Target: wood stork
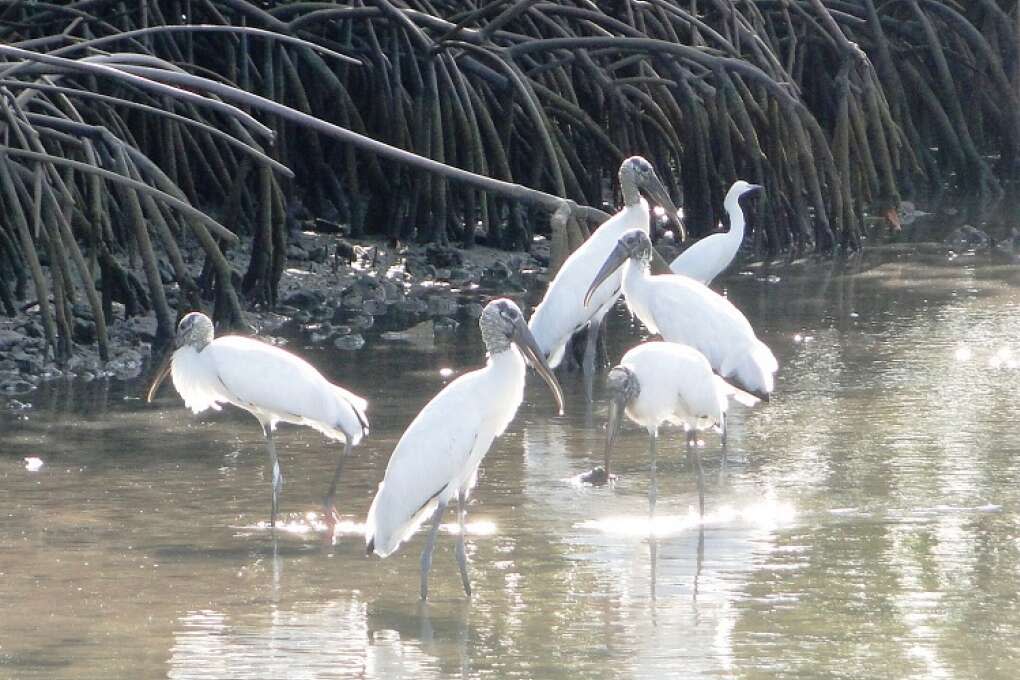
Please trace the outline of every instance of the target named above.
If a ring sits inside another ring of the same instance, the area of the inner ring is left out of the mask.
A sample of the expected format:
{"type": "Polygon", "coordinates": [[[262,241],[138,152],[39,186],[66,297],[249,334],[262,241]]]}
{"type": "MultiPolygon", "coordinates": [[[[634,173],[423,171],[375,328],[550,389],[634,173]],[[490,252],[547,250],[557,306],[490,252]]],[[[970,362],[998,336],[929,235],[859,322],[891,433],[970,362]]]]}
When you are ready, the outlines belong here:
{"type": "Polygon", "coordinates": [[[427,582],[437,531],[448,504],[456,498],[459,528],[456,555],[465,593],[471,595],[464,544],[465,503],[470,489],[474,486],[479,465],[495,438],[501,434],[513,419],[523,396],[527,359],[553,391],[561,414],[563,409],[562,391],[516,304],[503,298],[491,301],[484,309],[479,324],[488,355],[486,366],[458,377],[437,394],[418,414],[401,437],[390,459],[366,520],[367,552],[386,557],[411,536],[427,517],[432,516],[432,524],[421,560],[420,594],[423,600],[427,598],[427,582]]]}
{"type": "Polygon", "coordinates": [[[607,257],[623,234],[634,228],[649,232],[649,206],[640,193],[642,189],[677,222],[682,242],[685,229],[676,216],[678,211],[650,163],[640,156],[627,158],[622,164],[618,173],[625,207],[596,229],[586,241],[568,257],[550,284],[542,301],[535,310],[528,325],[551,367],[555,368],[562,359],[566,344],[575,333],[588,326],[583,363],[587,399],[591,401],[591,383],[594,370],[597,337],[603,318],[620,295],[620,275],[613,275],[595,290],[586,302],[584,295],[585,288],[590,281],[591,272],[607,257]]]}
{"type": "Polygon", "coordinates": [[[623,265],[622,289],[629,308],[651,332],[660,334],[664,340],[688,345],[703,353],[715,371],[741,390],[767,401],[774,386],[774,374],[778,368],[777,361],[768,347],[758,339],[746,317],[728,300],[700,283],[682,275],[650,275],[649,268],[652,247],[648,234],[636,228],[624,234],[595,277],[587,295],[591,295],[623,265]]]}
{"type": "Polygon", "coordinates": [[[168,374],[187,406],[196,414],[210,408],[219,410],[222,403],[230,403],[249,412],[258,419],[263,429],[272,468],[272,497],[271,526],[275,527],[279,494],[284,482],[272,436],[278,422],[310,426],[330,438],[345,441],[345,448],[337,463],[325,502],[327,522],[336,520],[335,495],[344,460],[354,446],[369,432],[366,400],[330,382],[306,361],[282,349],[255,339],[236,336],[214,337],[213,325],[208,316],[192,311],[179,322],[173,352],[168,352],[147,394],[149,403],[168,374]]]}
{"type": "Polygon", "coordinates": [[[609,480],[611,452],[624,412],[632,422],[648,430],[651,480],[649,491],[650,511],[654,513],[657,492],[656,479],[656,445],[660,426],[667,423],[682,426],[686,432],[688,457],[697,473],[700,511],[704,514],[704,482],[700,453],[696,444],[698,431],[713,427],[724,428],[728,401],[731,396],[747,405],[753,405],[758,399],[731,386],[716,374],[703,354],[689,346],[668,342],[647,342],[631,349],[622,358],[620,364],[610,370],[607,382],[609,402],[604,465],[602,479],[609,480]]]}
{"type": "Polygon", "coordinates": [[[727,232],[710,234],[694,243],[670,263],[670,269],[673,273],[687,276],[706,285],[710,284],[713,279],[720,274],[732,263],[738,252],[744,237],[745,219],[739,200],[745,196],[750,196],[762,191],[763,187],[739,179],[730,188],[724,200],[724,207],[729,217],[729,228],[727,232]]]}

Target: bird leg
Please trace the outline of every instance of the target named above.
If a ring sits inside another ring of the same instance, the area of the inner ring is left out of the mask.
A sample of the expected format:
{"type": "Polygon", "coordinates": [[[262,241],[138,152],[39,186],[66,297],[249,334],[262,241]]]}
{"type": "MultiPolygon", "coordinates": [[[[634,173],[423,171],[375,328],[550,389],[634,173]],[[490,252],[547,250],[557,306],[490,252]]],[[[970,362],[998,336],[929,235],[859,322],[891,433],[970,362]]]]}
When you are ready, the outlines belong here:
{"type": "Polygon", "coordinates": [[[263,427],[272,468],[272,488],[271,527],[275,528],[278,508],[278,498],[283,486],[283,477],[281,471],[273,437],[273,431],[270,424],[265,424],[263,427]]]}
{"type": "Polygon", "coordinates": [[[592,318],[588,323],[586,335],[586,340],[582,363],[583,381],[587,403],[591,404],[593,400],[593,387],[598,340],[599,335],[602,325],[602,319],[592,318]]]}
{"type": "Polygon", "coordinates": [[[329,534],[332,535],[339,520],[339,515],[335,503],[336,488],[340,477],[345,460],[350,453],[352,447],[350,437],[347,435],[344,449],[339,458],[337,463],[327,496],[324,501],[324,512],[325,520],[329,528],[329,534]]]}
{"type": "Polygon", "coordinates": [[[650,470],[651,480],[648,494],[649,498],[650,516],[653,520],[657,495],[657,489],[656,472],[657,468],[656,461],[656,445],[657,433],[650,433],[650,470]]]}
{"type": "Polygon", "coordinates": [[[699,495],[699,513],[702,518],[704,514],[704,476],[701,458],[697,440],[697,431],[692,429],[687,432],[687,446],[688,458],[697,475],[699,495]]]}
{"type": "Polygon", "coordinates": [[[465,493],[462,491],[458,493],[457,502],[457,510],[459,530],[455,553],[459,568],[465,593],[470,598],[472,593],[467,570],[467,561],[465,547],[465,534],[466,500],[465,493]]]}
{"type": "Polygon", "coordinates": [[[428,587],[428,576],[431,566],[433,553],[437,534],[441,523],[442,517],[446,509],[446,503],[439,502],[432,518],[432,525],[428,535],[427,542],[421,556],[421,571],[420,596],[423,601],[427,599],[428,587]]]}

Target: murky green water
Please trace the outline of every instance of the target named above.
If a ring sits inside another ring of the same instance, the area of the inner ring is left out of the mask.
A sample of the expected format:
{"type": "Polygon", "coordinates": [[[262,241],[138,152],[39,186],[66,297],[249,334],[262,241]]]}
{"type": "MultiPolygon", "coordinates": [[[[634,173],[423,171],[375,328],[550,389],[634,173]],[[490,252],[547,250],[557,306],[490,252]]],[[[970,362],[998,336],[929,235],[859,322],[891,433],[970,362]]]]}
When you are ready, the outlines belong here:
{"type": "MultiPolygon", "coordinates": [[[[289,523],[276,539],[262,525],[269,511],[269,470],[257,423],[237,410],[192,417],[168,388],[154,407],[137,400],[142,384],[50,385],[32,396],[33,409],[0,415],[0,676],[22,678],[172,677],[177,678],[686,677],[1013,678],[1020,663],[1020,408],[1014,395],[1020,358],[1020,276],[1015,267],[977,266],[887,253],[861,267],[779,270],[780,282],[730,276],[726,288],[781,361],[774,402],[731,417],[729,466],[720,470],[717,438],[706,436],[707,519],[701,528],[690,513],[698,495],[678,437],[665,437],[660,449],[656,539],[648,540],[646,436],[632,427],[622,435],[615,460],[621,478],[614,488],[587,489],[570,481],[601,457],[601,414],[587,427],[578,377],[564,376],[568,414],[556,418],[547,389],[533,379],[516,421],[488,454],[470,509],[469,555],[476,594],[469,602],[461,592],[449,534],[440,534],[428,605],[416,602],[421,534],[386,561],[366,557],[359,527],[393,446],[409,420],[441,386],[440,367],[471,368],[482,360],[476,333],[428,351],[378,339],[359,354],[306,354],[335,379],[370,398],[373,433],[346,467],[339,502],[345,525],[336,545],[328,545],[306,514],[317,511],[339,449],[308,429],[284,428],[278,440],[286,478],[281,507],[289,523]],[[29,472],[23,457],[43,458],[43,468],[29,472]]],[[[609,345],[616,358],[638,338],[620,313],[613,320],[609,345]]]]}

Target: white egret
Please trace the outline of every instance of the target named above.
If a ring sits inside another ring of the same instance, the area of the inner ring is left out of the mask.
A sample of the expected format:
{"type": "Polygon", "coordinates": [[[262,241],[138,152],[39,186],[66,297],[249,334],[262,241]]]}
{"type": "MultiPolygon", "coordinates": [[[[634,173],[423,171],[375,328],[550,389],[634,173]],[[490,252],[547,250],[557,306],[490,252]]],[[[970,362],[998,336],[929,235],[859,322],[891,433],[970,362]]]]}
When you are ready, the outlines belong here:
{"type": "Polygon", "coordinates": [[[479,324],[488,355],[486,366],[462,375],[441,390],[418,414],[401,437],[390,459],[366,520],[367,552],[386,557],[411,536],[427,517],[432,516],[432,525],[421,559],[420,595],[423,600],[427,598],[427,581],[437,532],[448,503],[456,499],[459,526],[456,555],[465,593],[471,595],[464,544],[465,506],[468,494],[475,483],[479,465],[495,438],[501,434],[513,419],[523,396],[527,359],[553,391],[561,413],[563,408],[562,391],[516,304],[506,298],[490,301],[481,314],[479,324]]]}
{"type": "Polygon", "coordinates": [[[739,179],[730,188],[724,200],[724,207],[729,217],[729,228],[726,232],[710,234],[694,243],[670,263],[670,269],[673,273],[687,276],[706,285],[710,284],[713,279],[720,274],[732,263],[738,252],[744,237],[745,220],[739,199],[762,191],[763,187],[739,179]]]}
{"type": "Polygon", "coordinates": [[[703,354],[689,346],[668,342],[647,342],[629,350],[618,365],[609,371],[607,383],[609,401],[604,468],[602,479],[610,479],[610,454],[623,414],[648,431],[651,479],[649,490],[650,509],[654,513],[657,492],[656,479],[656,446],[659,427],[667,423],[682,426],[686,432],[688,457],[697,473],[700,511],[704,514],[704,482],[700,454],[696,444],[698,431],[717,426],[724,429],[728,398],[733,397],[746,405],[753,405],[757,400],[752,396],[734,388],[716,374],[703,354]]]}
{"type": "Polygon", "coordinates": [[[728,300],[700,283],[682,275],[651,275],[649,271],[652,245],[647,234],[637,229],[625,233],[592,281],[587,295],[591,295],[623,265],[622,289],[629,308],[651,332],[659,334],[664,340],[688,345],[702,352],[717,373],[740,389],[766,401],[774,388],[774,376],[779,366],[770,349],[758,339],[746,317],[728,300]]]}
{"type": "Polygon", "coordinates": [[[623,234],[634,228],[649,232],[649,206],[640,193],[642,189],[676,221],[683,241],[683,225],[678,221],[676,208],[650,163],[642,157],[635,156],[627,159],[621,164],[619,175],[624,207],[595,230],[588,239],[567,258],[549,286],[542,301],[531,316],[529,327],[552,368],[560,363],[567,343],[574,334],[587,326],[587,338],[583,361],[587,398],[591,398],[590,389],[594,368],[597,337],[603,318],[620,295],[620,275],[614,275],[597,288],[586,302],[584,294],[593,270],[605,260],[623,234]]]}
{"type": "Polygon", "coordinates": [[[236,336],[214,337],[213,325],[208,316],[192,311],[179,322],[173,352],[168,352],[148,392],[147,401],[151,402],[160,385],[168,375],[187,406],[196,414],[210,408],[219,410],[222,403],[230,403],[249,412],[258,419],[263,429],[272,468],[272,499],[271,526],[275,526],[279,496],[283,480],[273,438],[277,422],[310,426],[330,438],[345,441],[345,448],[338,461],[325,503],[327,521],[335,521],[335,492],[345,458],[368,432],[367,404],[366,400],[330,382],[306,361],[282,349],[255,339],[236,336]]]}

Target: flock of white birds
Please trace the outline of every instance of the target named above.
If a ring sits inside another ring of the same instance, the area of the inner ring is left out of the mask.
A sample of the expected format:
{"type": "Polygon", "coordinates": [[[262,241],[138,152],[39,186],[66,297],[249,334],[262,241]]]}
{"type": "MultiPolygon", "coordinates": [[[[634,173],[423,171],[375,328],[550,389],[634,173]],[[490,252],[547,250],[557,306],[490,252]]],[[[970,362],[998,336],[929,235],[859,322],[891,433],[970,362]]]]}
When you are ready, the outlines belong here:
{"type": "MultiPolygon", "coordinates": [[[[486,365],[452,380],[417,414],[396,445],[366,519],[367,551],[386,558],[431,518],[431,525],[421,559],[420,596],[427,599],[428,579],[437,532],[448,505],[455,500],[460,528],[455,552],[466,595],[471,593],[464,542],[465,507],[481,462],[493,442],[511,423],[523,398],[528,364],[548,383],[563,413],[563,393],[552,371],[562,360],[567,343],[577,332],[587,329],[587,342],[582,363],[589,392],[595,361],[595,344],[604,317],[622,293],[631,312],[663,342],[644,342],[629,350],[607,376],[609,410],[604,467],[588,476],[596,484],[610,481],[610,452],[623,414],[649,432],[653,476],[648,502],[655,504],[654,460],[659,427],[669,422],[687,431],[688,451],[698,473],[699,501],[704,511],[704,485],[700,457],[693,443],[702,429],[717,428],[725,439],[725,415],[731,398],[747,405],[770,398],[778,365],[771,351],[758,339],[746,317],[725,298],[706,286],[733,261],[741,244],[745,223],[739,200],[762,187],[737,180],[724,199],[730,230],[701,239],[670,263],[671,275],[651,275],[650,210],[642,192],[678,223],[681,242],[685,237],[677,210],[651,165],[640,156],[625,159],[618,173],[625,205],[564,262],[528,323],[513,300],[492,299],[478,321],[488,357],[486,365]]],[[[195,311],[181,319],[173,345],[148,391],[149,402],[168,374],[187,407],[196,413],[228,403],[249,411],[262,425],[272,467],[272,527],[275,523],[283,479],[273,440],[276,425],[281,422],[308,426],[345,443],[325,501],[327,517],[336,521],[335,494],[344,459],[368,432],[367,400],[331,383],[304,359],[259,340],[235,336],[215,337],[211,320],[195,311]]]]}

